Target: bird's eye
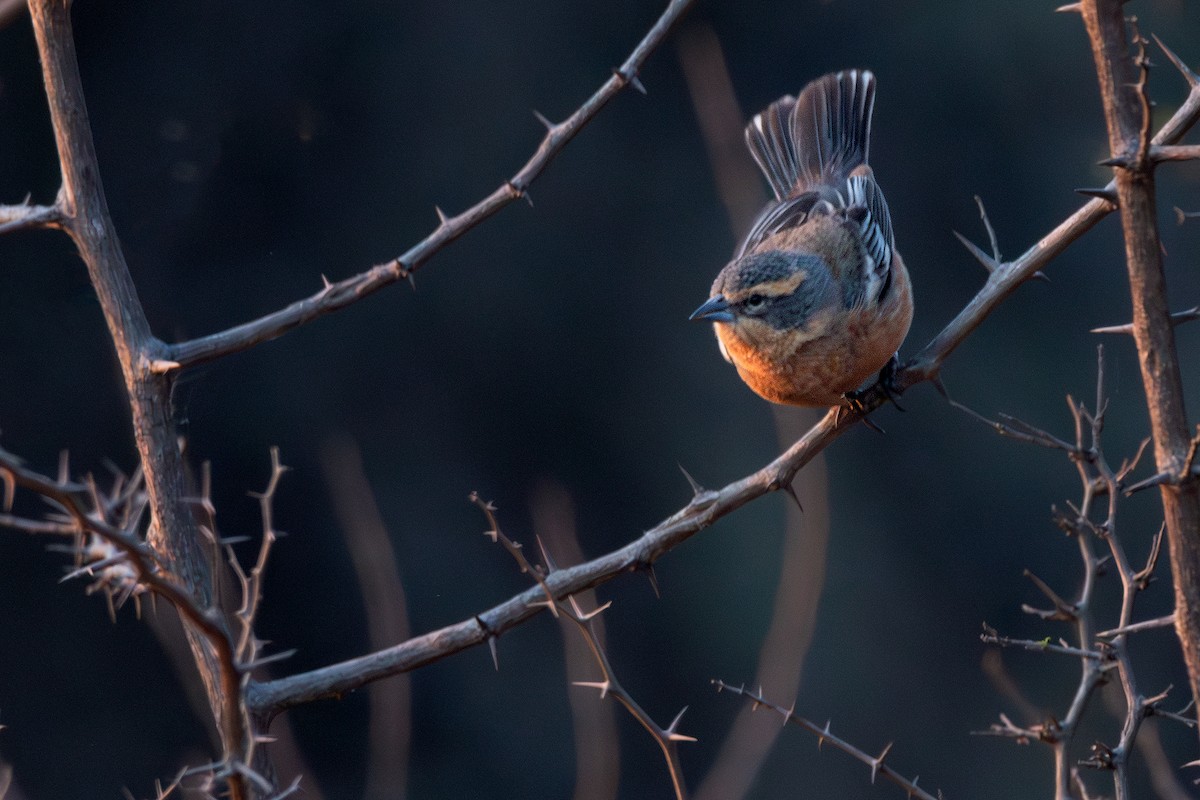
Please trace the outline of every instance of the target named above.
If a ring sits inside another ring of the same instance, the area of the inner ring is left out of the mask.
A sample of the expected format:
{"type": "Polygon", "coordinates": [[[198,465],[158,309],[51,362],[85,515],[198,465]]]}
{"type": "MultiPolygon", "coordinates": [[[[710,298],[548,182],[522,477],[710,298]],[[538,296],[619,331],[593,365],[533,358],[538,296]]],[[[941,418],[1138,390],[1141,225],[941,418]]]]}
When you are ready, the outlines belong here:
{"type": "Polygon", "coordinates": [[[752,294],[745,300],[744,304],[745,308],[748,313],[757,313],[762,311],[765,307],[767,298],[761,294],[752,294]]]}

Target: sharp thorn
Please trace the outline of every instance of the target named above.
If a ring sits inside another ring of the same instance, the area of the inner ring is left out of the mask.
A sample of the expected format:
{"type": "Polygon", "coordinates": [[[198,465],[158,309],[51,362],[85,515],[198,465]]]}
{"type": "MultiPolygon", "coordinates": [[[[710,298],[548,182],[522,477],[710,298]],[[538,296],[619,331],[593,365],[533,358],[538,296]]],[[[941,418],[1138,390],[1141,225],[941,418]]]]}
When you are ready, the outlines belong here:
{"type": "Polygon", "coordinates": [[[1077,2],[1076,3],[1066,4],[1055,9],[1056,13],[1069,13],[1071,12],[1082,13],[1082,7],[1081,3],[1077,2]]]}
{"type": "Polygon", "coordinates": [[[1108,187],[1103,187],[1099,188],[1077,188],[1073,191],[1078,194],[1104,200],[1114,205],[1117,205],[1117,195],[1115,190],[1108,187]]]}
{"type": "Polygon", "coordinates": [[[1127,497],[1145,489],[1162,484],[1171,482],[1172,474],[1165,472],[1161,472],[1137,483],[1127,488],[1124,493],[1127,497]]]}
{"type": "Polygon", "coordinates": [[[661,599],[660,589],[653,564],[650,564],[647,568],[647,575],[652,588],[657,599],[661,599]]]}
{"type": "Polygon", "coordinates": [[[684,706],[668,726],[665,730],[670,734],[674,734],[682,718],[688,709],[688,706],[684,706]]]}
{"type": "Polygon", "coordinates": [[[554,572],[558,567],[550,555],[545,545],[539,534],[539,535],[535,535],[542,557],[547,569],[547,574],[554,572]]]}
{"type": "Polygon", "coordinates": [[[435,204],[435,211],[439,220],[439,225],[444,225],[448,223],[448,218],[441,208],[435,204]]]}
{"type": "Polygon", "coordinates": [[[1152,38],[1172,63],[1181,73],[1189,85],[1194,88],[1200,81],[1200,77],[1183,63],[1181,59],[1161,41],[1157,35],[1152,34],[1152,38]]]}
{"type": "Polygon", "coordinates": [[[537,120],[549,131],[553,130],[555,126],[548,118],[535,109],[532,113],[537,120]]]}
{"type": "Polygon", "coordinates": [[[875,758],[872,763],[871,783],[874,784],[880,767],[883,766],[884,761],[888,754],[894,743],[889,742],[885,747],[878,757],[875,758]]]}
{"type": "Polygon", "coordinates": [[[1039,280],[1045,283],[1052,283],[1051,279],[1042,271],[1036,271],[1031,278],[1039,280]]]}
{"type": "MultiPolygon", "coordinates": [[[[599,606],[590,612],[584,613],[578,610],[578,606],[576,604],[577,614],[584,623],[598,616],[608,609],[614,601],[610,600],[600,606],[599,606]]],[[[573,596],[571,599],[573,604],[575,603],[573,596]]]]}
{"type": "Polygon", "coordinates": [[[963,245],[984,267],[990,274],[996,270],[1000,265],[993,257],[989,255],[960,233],[953,230],[954,234],[963,245]]]}
{"type": "Polygon", "coordinates": [[[1089,331],[1094,334],[1133,334],[1132,323],[1125,323],[1127,324],[1100,327],[1092,329],[1089,331]]]}
{"type": "Polygon", "coordinates": [[[599,689],[601,699],[606,697],[610,687],[609,681],[597,682],[593,682],[575,681],[572,685],[588,688],[599,689]]]}
{"type": "Polygon", "coordinates": [[[495,670],[499,672],[498,653],[497,640],[495,636],[488,635],[488,643],[495,670]]]}
{"type": "Polygon", "coordinates": [[[871,420],[869,416],[864,415],[860,418],[864,425],[865,425],[872,430],[880,434],[886,434],[886,431],[871,420]]]}
{"type": "Polygon", "coordinates": [[[779,488],[783,491],[791,498],[800,512],[803,514],[804,510],[793,483],[785,483],[779,488]]]}
{"type": "Polygon", "coordinates": [[[694,478],[681,464],[676,464],[688,482],[692,489],[694,496],[698,497],[706,491],[694,478]]]}
{"type": "Polygon", "coordinates": [[[642,95],[646,95],[647,91],[644,85],[636,74],[630,75],[625,75],[619,68],[614,68],[613,73],[642,95]]]}

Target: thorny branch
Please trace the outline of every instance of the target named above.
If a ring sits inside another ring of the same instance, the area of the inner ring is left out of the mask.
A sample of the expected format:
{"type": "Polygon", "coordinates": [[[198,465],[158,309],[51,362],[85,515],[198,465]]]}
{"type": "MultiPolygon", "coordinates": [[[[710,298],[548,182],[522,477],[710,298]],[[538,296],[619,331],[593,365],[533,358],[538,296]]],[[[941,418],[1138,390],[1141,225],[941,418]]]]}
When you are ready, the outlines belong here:
{"type": "MultiPolygon", "coordinates": [[[[55,206],[4,206],[0,232],[35,226],[62,226],[71,233],[91,271],[118,349],[130,394],[150,399],[134,402],[134,417],[156,529],[175,537],[181,503],[171,425],[165,411],[166,383],[155,378],[178,368],[242,350],[338,308],[399,279],[407,277],[444,246],[528,191],[530,182],[619,89],[637,82],[637,69],[690,3],[675,0],[610,81],[564,122],[551,125],[537,152],[520,172],[480,203],[453,218],[441,214],[434,232],[398,258],[351,279],[328,286],[315,296],[238,328],[168,347],[150,335],[116,243],[93,169],[95,161],[86,128],[65,3],[40,0],[33,5],[64,175],[64,188],[55,206]],[[79,221],[81,211],[100,236],[94,238],[79,221]]],[[[867,395],[860,410],[830,414],[777,459],[751,475],[715,491],[698,488],[689,504],[625,547],[587,563],[547,574],[544,587],[535,587],[473,618],[358,659],[266,683],[245,682],[246,703],[234,713],[221,712],[224,742],[245,741],[250,734],[240,728],[244,710],[269,715],[315,698],[336,695],[374,680],[408,670],[495,637],[536,613],[547,588],[556,600],[611,579],[622,572],[650,568],[657,558],[726,514],[765,494],[789,487],[793,476],[817,453],[887,399],[878,388],[867,395]]],[[[971,252],[990,269],[986,283],[959,315],[898,371],[893,385],[899,392],[926,380],[940,387],[941,364],[1001,301],[1116,207],[1116,182],[1088,193],[1096,196],[1021,256],[1006,263],[973,247],[971,252]]],[[[6,479],[63,503],[76,529],[92,531],[119,548],[147,586],[170,601],[216,646],[222,680],[245,680],[236,670],[236,646],[190,585],[180,586],[160,562],[162,557],[138,538],[97,519],[59,482],[28,472],[14,458],[3,463],[6,479]]],[[[1190,82],[1190,97],[1153,139],[1143,136],[1140,154],[1144,160],[1176,143],[1200,115],[1200,81],[1163,47],[1190,82]]],[[[247,796],[248,766],[229,760],[231,796],[247,796]]],[[[13,520],[26,529],[47,531],[62,523],[13,520]]],[[[197,560],[184,551],[171,553],[193,569],[197,560]]],[[[237,703],[238,691],[226,691],[222,703],[237,703]]],[[[1117,634],[1113,647],[1123,645],[1124,634],[1117,634]]]]}
{"type": "Polygon", "coordinates": [[[253,735],[242,693],[254,668],[290,656],[290,652],[259,658],[260,642],[251,635],[261,596],[261,582],[271,544],[275,539],[272,504],[279,478],[286,469],[279,462],[277,449],[272,449],[272,475],[267,490],[258,496],[262,505],[264,535],[257,561],[248,576],[242,569],[228,541],[215,540],[227,549],[229,563],[241,581],[242,603],[237,617],[243,629],[236,641],[231,635],[218,608],[202,605],[166,566],[165,562],[143,537],[145,498],[139,474],[129,478],[118,476],[108,494],[101,493],[91,476],[81,482],[68,479],[65,459],[58,478],[50,478],[24,466],[17,457],[0,448],[0,477],[6,488],[0,524],[25,532],[73,537],[77,544],[68,550],[76,555],[78,566],[63,578],[88,577],[96,579],[91,588],[105,590],[112,608],[121,606],[125,600],[146,591],[167,601],[210,645],[220,664],[222,683],[226,688],[224,713],[239,721],[244,736],[242,748],[212,765],[188,771],[189,777],[204,773],[207,779],[256,785],[263,796],[282,798],[291,792],[286,789],[275,795],[272,785],[250,767],[260,737],[253,735]],[[40,521],[12,514],[15,488],[26,489],[51,502],[60,512],[40,521]]]}
{"type": "MultiPolygon", "coordinates": [[[[1133,615],[1136,596],[1149,585],[1161,551],[1162,532],[1155,539],[1144,567],[1133,567],[1117,534],[1118,501],[1123,495],[1124,481],[1135,468],[1146,445],[1115,471],[1109,464],[1101,446],[1107,399],[1104,394],[1103,347],[1098,349],[1097,387],[1094,411],[1069,396],[1067,401],[1074,423],[1074,443],[1068,444],[1046,433],[1048,441],[1034,442],[1064,450],[1079,472],[1083,499],[1068,513],[1055,509],[1057,525],[1076,540],[1083,564],[1083,581],[1076,600],[1067,603],[1042,582],[1037,583],[1053,601],[1057,611],[1045,612],[1025,606],[1023,610],[1042,619],[1066,621],[1074,626],[1076,643],[1008,638],[985,625],[983,642],[1038,652],[1054,652],[1079,658],[1082,673],[1072,702],[1065,716],[1027,727],[1017,726],[1005,715],[985,733],[1014,739],[1020,742],[1041,741],[1053,747],[1056,767],[1056,800],[1072,800],[1083,784],[1070,761],[1072,745],[1088,703],[1109,672],[1116,672],[1125,697],[1125,716],[1117,745],[1097,743],[1080,765],[1112,771],[1117,800],[1129,797],[1127,764],[1142,721],[1157,711],[1166,694],[1148,698],[1138,690],[1127,646],[1128,634],[1165,624],[1163,618],[1134,623],[1133,615]],[[1121,581],[1121,605],[1117,624],[1109,630],[1096,633],[1093,611],[1100,565],[1107,559],[1121,581]],[[1108,553],[1104,558],[1097,554],[1093,543],[1098,540],[1108,553]]],[[[1001,434],[1037,429],[1014,420],[991,423],[1001,434]]]]}
{"type": "MultiPolygon", "coordinates": [[[[275,336],[411,273],[447,244],[526,192],[531,182],[618,91],[628,85],[642,88],[636,72],[690,4],[690,0],[674,0],[614,75],[568,119],[549,128],[536,153],[516,175],[479,204],[453,218],[438,212],[440,223],[432,234],[396,259],[349,280],[329,285],[314,297],[238,329],[171,348],[153,335],[136,291],[105,201],[75,53],[69,0],[29,0],[63,181],[53,206],[0,206],[0,233],[35,227],[61,227],[77,246],[99,300],[122,371],[152,520],[145,543],[126,536],[102,521],[86,521],[80,505],[77,526],[113,537],[142,581],[153,584],[194,625],[185,627],[220,737],[228,778],[227,793],[235,800],[272,792],[237,756],[253,751],[254,733],[246,724],[247,707],[241,703],[244,675],[238,672],[236,655],[256,649],[252,633],[243,629],[237,644],[230,639],[223,616],[216,607],[206,535],[195,520],[184,496],[184,472],[170,400],[175,371],[185,364],[211,359],[275,336]]],[[[58,522],[16,519],[6,512],[0,518],[30,532],[54,532],[58,522]]],[[[240,576],[252,607],[259,578],[253,573],[240,576]]],[[[30,478],[13,459],[5,487],[10,494],[17,476],[30,478]]],[[[66,491],[47,479],[41,487],[52,498],[66,491]]]]}
{"type": "Polygon", "coordinates": [[[718,691],[727,691],[752,701],[755,708],[764,707],[773,710],[782,716],[785,724],[790,723],[798,725],[816,735],[820,748],[826,741],[870,767],[872,784],[880,774],[906,791],[908,797],[923,800],[944,800],[941,791],[935,796],[918,786],[919,776],[909,780],[885,762],[893,745],[889,742],[877,756],[872,756],[832,733],[828,722],[822,727],[796,714],[794,708],[786,709],[764,698],[761,689],[756,692],[741,686],[734,686],[718,679],[711,682],[718,691]]]}
{"type": "MultiPolygon", "coordinates": [[[[1125,245],[1126,265],[1132,305],[1132,334],[1136,345],[1158,472],[1169,477],[1158,485],[1163,510],[1175,593],[1176,629],[1188,671],[1192,700],[1200,700],[1200,482],[1190,474],[1191,439],[1158,229],[1154,151],[1175,142],[1150,137],[1151,104],[1147,89],[1150,69],[1147,45],[1134,20],[1126,20],[1123,0],[1084,0],[1079,4],[1095,64],[1106,123],[1111,159],[1107,162],[1116,168],[1115,186],[1125,245]]],[[[1169,50],[1163,49],[1191,86],[1190,104],[1200,82],[1169,50]]],[[[1176,152],[1190,156],[1195,149],[1189,147],[1176,152]]]]}
{"type": "MultiPolygon", "coordinates": [[[[862,410],[833,410],[781,455],[759,470],[714,491],[696,485],[691,502],[630,543],[597,559],[549,574],[545,583],[557,599],[606,582],[625,572],[648,570],[658,558],[711,524],[757,498],[778,490],[788,490],[797,471],[866,414],[888,401],[879,387],[865,394],[862,410]]],[[[406,672],[449,655],[486,642],[532,617],[545,599],[542,587],[532,588],[466,620],[413,638],[390,648],[307,672],[250,686],[249,700],[254,711],[269,715],[320,698],[336,697],[371,681],[406,672]]],[[[1110,200],[1099,196],[1084,205],[1014,261],[997,263],[981,250],[975,255],[991,261],[985,285],[949,324],[897,372],[893,383],[900,392],[926,380],[940,387],[940,366],[1002,301],[1115,208],[1110,200]]],[[[1155,144],[1175,143],[1200,117],[1200,83],[1192,82],[1190,96],[1153,138],[1155,144]]],[[[1170,54],[1182,71],[1187,69],[1170,54]]],[[[1112,185],[1101,190],[1111,195],[1112,185]]]]}
{"type": "Polygon", "coordinates": [[[247,349],[351,304],[399,280],[408,279],[440,250],[516,200],[528,197],[529,187],[563,149],[620,91],[628,86],[645,93],[638,74],[646,59],[662,42],[694,0],[672,0],[658,20],[625,61],[599,89],[562,122],[552,123],[540,114],[534,114],[547,130],[535,152],[520,170],[477,204],[457,215],[448,216],[435,207],[439,223],[430,234],[396,258],[334,284],[327,281],[320,291],[283,309],[223,331],[169,346],[163,368],[168,370],[194,365],[247,349]]]}
{"type": "Polygon", "coordinates": [[[555,572],[558,567],[539,538],[539,543],[545,568],[531,564],[524,554],[522,546],[509,538],[500,529],[493,504],[480,499],[473,491],[469,498],[487,517],[491,529],[484,534],[503,547],[515,560],[521,572],[531,576],[549,599],[545,602],[556,616],[562,616],[574,623],[588,646],[602,673],[602,681],[575,682],[576,686],[592,688],[600,691],[601,697],[612,696],[647,730],[663,752],[677,800],[686,800],[687,792],[678,755],[677,742],[695,742],[695,738],[678,733],[678,726],[687,708],[682,709],[667,727],[663,728],[643,709],[619,681],[604,648],[592,627],[593,620],[611,606],[611,601],[589,612],[584,612],[573,595],[566,596],[564,603],[556,600],[545,584],[544,577],[555,572]]]}

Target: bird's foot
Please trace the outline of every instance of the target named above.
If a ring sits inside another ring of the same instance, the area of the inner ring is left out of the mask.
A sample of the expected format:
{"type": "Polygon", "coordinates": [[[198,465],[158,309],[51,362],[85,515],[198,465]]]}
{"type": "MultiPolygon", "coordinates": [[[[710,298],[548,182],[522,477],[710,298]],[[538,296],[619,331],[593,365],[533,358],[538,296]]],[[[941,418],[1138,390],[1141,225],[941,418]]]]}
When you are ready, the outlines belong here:
{"type": "Polygon", "coordinates": [[[895,380],[900,365],[898,354],[894,354],[880,372],[876,384],[888,400],[901,412],[907,411],[897,402],[901,392],[896,385],[895,380]]]}
{"type": "Polygon", "coordinates": [[[895,384],[895,378],[899,365],[898,355],[894,354],[887,364],[881,369],[876,383],[866,389],[848,392],[844,395],[845,405],[839,407],[839,412],[835,417],[835,425],[840,421],[840,413],[843,408],[847,408],[860,414],[863,422],[866,426],[880,433],[884,433],[883,429],[870,420],[868,414],[870,410],[867,400],[876,388],[901,412],[906,410],[897,402],[900,392],[895,384]]]}

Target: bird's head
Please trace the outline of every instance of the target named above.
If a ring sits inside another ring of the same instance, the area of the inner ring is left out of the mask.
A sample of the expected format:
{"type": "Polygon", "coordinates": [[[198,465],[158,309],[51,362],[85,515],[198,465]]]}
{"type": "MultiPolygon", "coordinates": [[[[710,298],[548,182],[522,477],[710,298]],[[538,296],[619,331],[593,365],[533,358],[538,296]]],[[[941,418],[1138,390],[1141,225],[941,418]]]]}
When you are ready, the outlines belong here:
{"type": "Polygon", "coordinates": [[[705,320],[729,327],[743,339],[753,340],[782,333],[796,334],[805,332],[820,333],[810,330],[819,312],[831,306],[839,297],[834,280],[823,260],[816,255],[783,250],[747,254],[731,262],[719,273],[712,287],[710,298],[691,315],[691,320],[705,320]]]}

